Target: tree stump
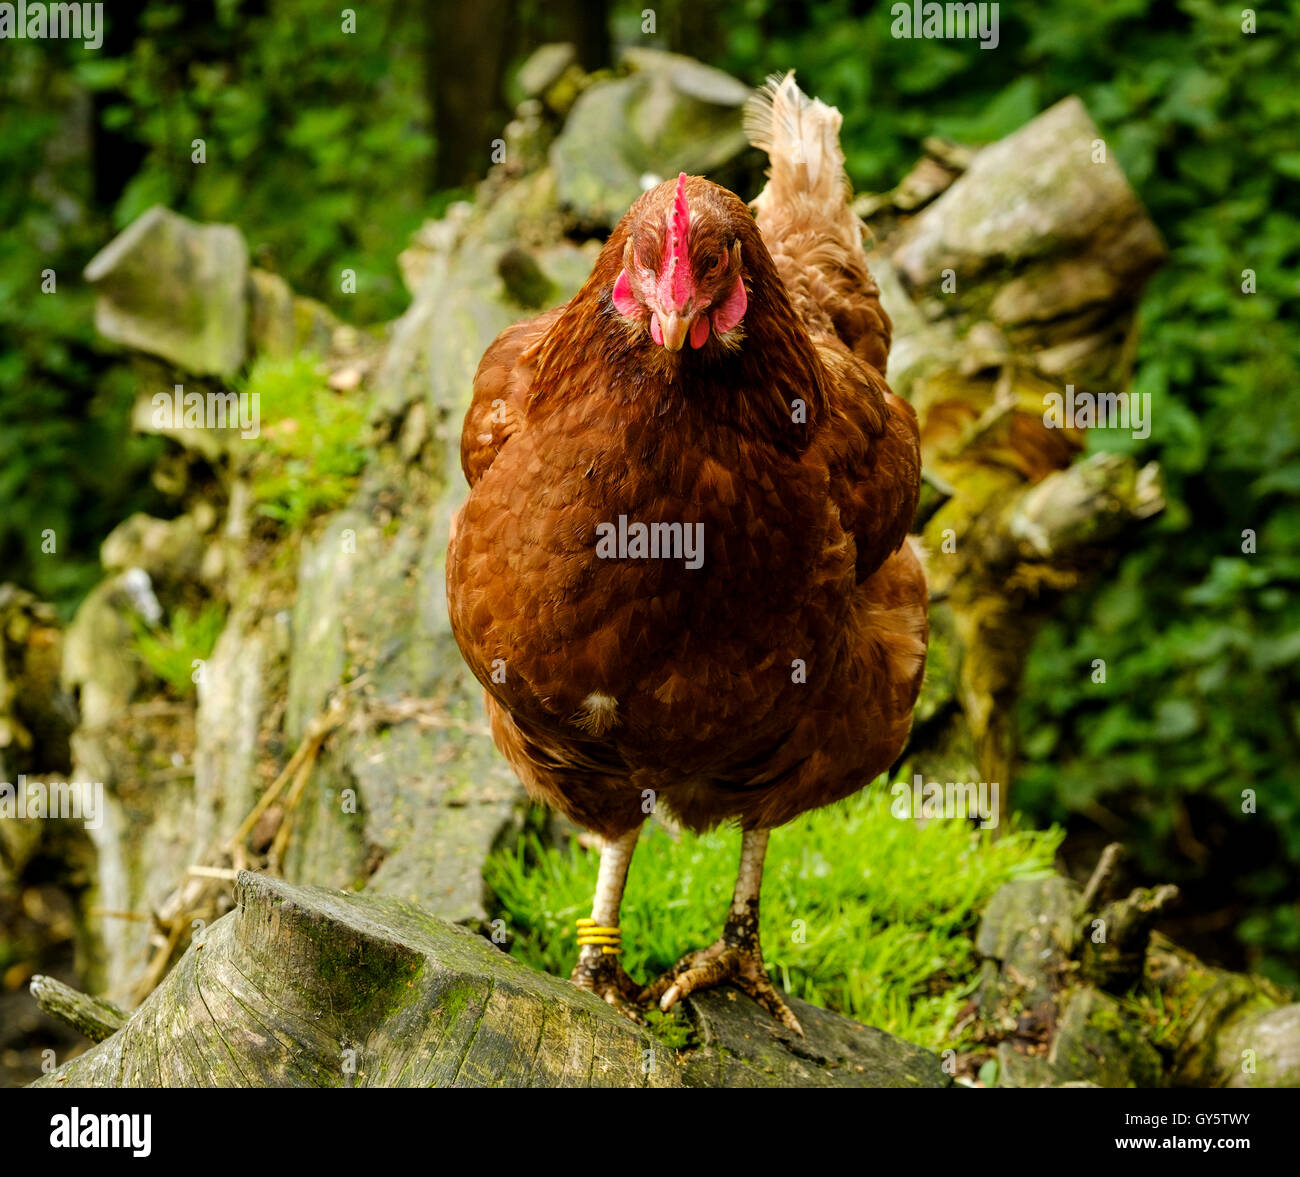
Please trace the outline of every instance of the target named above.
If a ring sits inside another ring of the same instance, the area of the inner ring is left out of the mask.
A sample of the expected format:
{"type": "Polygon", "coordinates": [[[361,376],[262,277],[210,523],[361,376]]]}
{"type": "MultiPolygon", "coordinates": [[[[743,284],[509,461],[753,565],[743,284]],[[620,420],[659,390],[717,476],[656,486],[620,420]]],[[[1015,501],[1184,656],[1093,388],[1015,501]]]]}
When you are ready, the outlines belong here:
{"type": "MultiPolygon", "coordinates": [[[[393,899],[291,884],[244,871],[237,882],[237,909],[211,926],[118,1032],[33,1085],[80,1087],[439,1087],[443,1086],[680,1087],[714,1086],[943,1087],[949,1082],[935,1056],[883,1032],[795,1000],[807,1038],[793,1036],[747,998],[728,990],[688,1001],[688,1041],[671,1046],[566,981],[532,970],[482,937],[393,899]]],[[[84,1022],[84,1002],[59,1000],[84,1022]]]]}

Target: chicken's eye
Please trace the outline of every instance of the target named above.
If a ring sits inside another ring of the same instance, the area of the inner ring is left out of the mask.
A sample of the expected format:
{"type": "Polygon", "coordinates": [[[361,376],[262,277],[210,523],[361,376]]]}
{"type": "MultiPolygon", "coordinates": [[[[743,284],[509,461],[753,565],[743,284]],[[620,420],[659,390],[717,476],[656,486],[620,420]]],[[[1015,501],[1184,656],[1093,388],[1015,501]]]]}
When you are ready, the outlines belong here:
{"type": "Polygon", "coordinates": [[[717,269],[720,259],[716,254],[710,253],[705,256],[701,261],[702,269],[707,273],[711,273],[717,269]]]}

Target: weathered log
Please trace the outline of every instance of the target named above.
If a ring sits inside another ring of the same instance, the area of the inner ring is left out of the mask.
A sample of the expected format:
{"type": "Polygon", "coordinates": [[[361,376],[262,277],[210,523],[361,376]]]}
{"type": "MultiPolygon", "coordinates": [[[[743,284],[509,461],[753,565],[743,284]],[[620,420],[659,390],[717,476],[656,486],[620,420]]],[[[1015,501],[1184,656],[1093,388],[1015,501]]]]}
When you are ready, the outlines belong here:
{"type": "Polygon", "coordinates": [[[1098,931],[1104,930],[1105,935],[1084,937],[1081,957],[1081,975],[1094,984],[1106,988],[1121,990],[1137,982],[1142,976],[1150,934],[1155,920],[1162,910],[1178,898],[1178,887],[1168,884],[1153,888],[1138,888],[1126,897],[1107,904],[1096,914],[1094,922],[1098,931]]]}
{"type": "Polygon", "coordinates": [[[480,936],[392,899],[290,884],[244,871],[237,882],[237,909],[210,927],[119,1032],[34,1084],[38,1086],[358,1086],[502,1086],[697,1087],[701,1086],[942,1087],[950,1083],[936,1056],[873,1028],[795,1001],[807,1037],[798,1039],[735,990],[719,991],[688,1002],[689,1033],[672,1044],[631,1023],[592,995],[520,963],[480,936]]]}
{"type": "MultiPolygon", "coordinates": [[[[1211,968],[1150,930],[1157,912],[1176,897],[1176,888],[1137,889],[1124,898],[1096,906],[1099,888],[1091,885],[1081,894],[1074,882],[1057,876],[1009,882],[994,895],[982,920],[975,944],[986,960],[978,994],[970,1009],[976,1037],[995,1053],[1000,1087],[1057,1086],[1085,1083],[1106,1087],[1209,1086],[1288,1087],[1300,1084],[1300,1006],[1286,1004],[1286,995],[1260,978],[1211,968]]],[[[980,1053],[965,1063],[974,1068],[987,1059],[980,1053]]]]}
{"type": "Polygon", "coordinates": [[[1171,1046],[1171,1083],[1183,1086],[1269,1087],[1300,1088],[1300,1004],[1287,1003],[1285,994],[1275,986],[1256,978],[1209,966],[1157,933],[1152,936],[1146,971],[1183,1027],[1171,1046]]]}
{"type": "Polygon", "coordinates": [[[896,328],[889,369],[890,385],[919,412],[924,468],[953,492],[921,516],[937,612],[933,657],[951,668],[951,675],[929,684],[932,711],[949,698],[959,704],[946,729],[929,728],[913,749],[917,766],[929,776],[942,771],[1001,784],[1005,799],[1015,768],[1014,706],[1038,620],[1103,564],[1116,540],[1162,508],[1158,470],[1113,453],[1078,462],[1083,433],[1048,420],[1049,399],[1070,387],[1118,396],[1128,385],[1135,342],[1135,311],[1146,280],[1166,254],[1158,233],[1077,98],[1062,101],[998,143],[965,155],[940,144],[893,193],[859,202],[877,241],[870,260],[896,328]]]}

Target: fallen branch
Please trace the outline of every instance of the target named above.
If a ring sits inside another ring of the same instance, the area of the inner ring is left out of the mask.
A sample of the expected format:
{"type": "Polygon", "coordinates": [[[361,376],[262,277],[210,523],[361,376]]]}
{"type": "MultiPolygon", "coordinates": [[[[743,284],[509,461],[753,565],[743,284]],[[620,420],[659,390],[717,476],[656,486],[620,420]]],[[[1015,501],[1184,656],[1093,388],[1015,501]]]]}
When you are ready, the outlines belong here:
{"type": "Polygon", "coordinates": [[[108,1001],[82,993],[49,976],[35,975],[30,982],[30,991],[40,1009],[77,1030],[93,1042],[101,1042],[120,1029],[130,1017],[126,1012],[108,1001]]]}

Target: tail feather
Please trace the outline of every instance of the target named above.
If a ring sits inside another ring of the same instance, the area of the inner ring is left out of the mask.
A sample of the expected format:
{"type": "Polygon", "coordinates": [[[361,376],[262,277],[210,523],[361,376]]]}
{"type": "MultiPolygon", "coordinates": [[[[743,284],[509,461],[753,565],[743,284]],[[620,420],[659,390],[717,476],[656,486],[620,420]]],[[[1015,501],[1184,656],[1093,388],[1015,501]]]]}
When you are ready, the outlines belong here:
{"type": "Polygon", "coordinates": [[[851,191],[839,138],[843,118],[837,109],[802,93],[795,81],[793,70],[781,75],[774,74],[747,102],[744,114],[744,129],[752,145],[768,153],[771,163],[768,183],[753,205],[760,214],[773,204],[808,204],[824,225],[820,226],[854,247],[860,245],[860,224],[850,208],[851,191]]]}
{"type": "Polygon", "coordinates": [[[879,301],[879,292],[867,269],[863,248],[863,225],[851,208],[852,193],[839,136],[843,118],[837,109],[801,93],[792,72],[774,76],[745,105],[744,127],[751,144],[769,154],[769,180],[753,204],[756,220],[798,313],[810,331],[836,334],[850,349],[884,373],[892,327],[879,301]]]}

